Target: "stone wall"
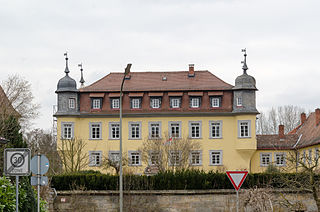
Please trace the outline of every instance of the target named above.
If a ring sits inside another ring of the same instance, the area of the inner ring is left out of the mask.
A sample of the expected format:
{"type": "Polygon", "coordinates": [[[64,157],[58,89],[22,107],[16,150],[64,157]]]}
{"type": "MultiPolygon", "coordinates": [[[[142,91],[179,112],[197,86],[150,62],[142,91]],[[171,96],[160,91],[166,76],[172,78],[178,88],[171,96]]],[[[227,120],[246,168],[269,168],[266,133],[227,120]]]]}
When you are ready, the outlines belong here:
{"type": "MultiPolygon", "coordinates": [[[[178,211],[191,212],[199,212],[216,211],[214,212],[236,211],[236,195],[234,190],[203,190],[199,191],[195,190],[189,191],[182,191],[133,191],[124,193],[124,211],[146,212],[153,211],[174,212],[178,211]]],[[[115,191],[60,191],[56,197],[51,200],[50,204],[49,211],[75,211],[98,212],[102,211],[115,212],[119,210],[119,199],[118,201],[119,193],[115,191]]],[[[310,193],[298,194],[291,192],[280,190],[273,190],[271,193],[273,203],[274,211],[289,211],[289,209],[278,203],[284,196],[292,203],[299,201],[303,203],[304,211],[318,211],[310,193]]],[[[247,191],[242,190],[239,194],[240,198],[240,211],[252,211],[252,208],[248,207],[244,208],[244,202],[243,198],[247,195],[247,191]]]]}

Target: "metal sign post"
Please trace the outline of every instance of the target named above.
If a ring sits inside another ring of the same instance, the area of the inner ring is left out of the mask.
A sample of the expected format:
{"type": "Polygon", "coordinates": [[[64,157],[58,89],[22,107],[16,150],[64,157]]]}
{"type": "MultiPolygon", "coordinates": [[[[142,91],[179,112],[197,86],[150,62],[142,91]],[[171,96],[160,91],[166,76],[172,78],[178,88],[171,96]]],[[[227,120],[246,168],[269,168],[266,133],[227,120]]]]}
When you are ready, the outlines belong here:
{"type": "Polygon", "coordinates": [[[16,211],[18,212],[19,206],[19,176],[26,176],[30,175],[30,157],[31,153],[30,149],[26,148],[8,148],[4,150],[4,174],[7,176],[16,176],[16,211]]]}
{"type": "Polygon", "coordinates": [[[236,211],[238,212],[239,210],[239,190],[243,183],[248,173],[248,171],[227,171],[226,173],[229,179],[234,187],[236,191],[236,211]]]}

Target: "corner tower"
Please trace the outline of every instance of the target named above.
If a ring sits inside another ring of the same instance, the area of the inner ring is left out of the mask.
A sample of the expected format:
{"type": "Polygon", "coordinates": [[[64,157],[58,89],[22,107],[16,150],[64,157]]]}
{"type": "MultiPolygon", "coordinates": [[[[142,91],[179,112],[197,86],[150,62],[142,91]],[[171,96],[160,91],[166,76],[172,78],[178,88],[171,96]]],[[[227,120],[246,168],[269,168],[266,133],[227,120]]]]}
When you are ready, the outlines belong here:
{"type": "Polygon", "coordinates": [[[57,101],[58,108],[57,113],[57,115],[70,115],[75,114],[79,112],[78,95],[78,93],[76,81],[69,76],[68,59],[67,52],[63,55],[65,56],[66,64],[65,71],[64,71],[66,75],[58,81],[57,88],[56,92],[58,96],[57,101]]]}
{"type": "Polygon", "coordinates": [[[233,88],[234,92],[233,93],[233,112],[238,113],[258,113],[257,109],[256,108],[256,101],[255,92],[257,91],[255,78],[247,74],[248,67],[247,66],[246,59],[247,55],[246,52],[246,48],[241,51],[244,52],[244,61],[242,61],[243,65],[242,70],[243,68],[243,74],[237,77],[235,81],[235,85],[233,88]]]}

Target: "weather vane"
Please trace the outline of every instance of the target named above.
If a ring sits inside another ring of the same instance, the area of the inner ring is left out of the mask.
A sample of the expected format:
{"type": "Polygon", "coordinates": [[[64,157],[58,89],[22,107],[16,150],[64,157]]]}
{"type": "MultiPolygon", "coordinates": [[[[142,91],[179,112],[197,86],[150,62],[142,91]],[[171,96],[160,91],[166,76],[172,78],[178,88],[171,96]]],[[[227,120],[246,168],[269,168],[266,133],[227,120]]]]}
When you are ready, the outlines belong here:
{"type": "Polygon", "coordinates": [[[243,52],[244,52],[244,61],[241,61],[241,62],[243,65],[242,69],[244,70],[244,74],[246,74],[246,72],[248,69],[246,62],[247,53],[246,52],[246,48],[245,48],[240,51],[243,52]]]}
{"type": "Polygon", "coordinates": [[[81,82],[81,87],[85,86],[84,85],[85,79],[84,81],[83,74],[83,70],[82,63],[81,63],[77,65],[79,66],[77,67],[80,67],[81,75],[80,84],[81,82]]]}

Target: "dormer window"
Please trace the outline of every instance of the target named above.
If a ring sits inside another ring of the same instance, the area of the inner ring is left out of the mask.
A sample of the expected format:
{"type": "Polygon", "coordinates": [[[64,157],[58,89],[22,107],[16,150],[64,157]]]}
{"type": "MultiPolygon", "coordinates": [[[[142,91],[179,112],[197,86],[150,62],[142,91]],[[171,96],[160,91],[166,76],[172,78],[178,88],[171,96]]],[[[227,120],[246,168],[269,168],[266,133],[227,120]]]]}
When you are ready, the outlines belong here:
{"type": "Polygon", "coordinates": [[[92,93],[89,95],[91,99],[91,109],[102,109],[102,104],[105,93],[92,93]]]}
{"type": "Polygon", "coordinates": [[[242,97],[238,97],[237,100],[237,106],[242,106],[242,97]]]}
{"type": "Polygon", "coordinates": [[[160,108],[161,106],[161,99],[159,98],[151,98],[150,104],[151,108],[160,108]]]}
{"type": "Polygon", "coordinates": [[[181,102],[181,98],[176,97],[178,98],[176,98],[174,97],[170,99],[170,104],[171,108],[180,108],[181,102]]]}
{"type": "Polygon", "coordinates": [[[75,98],[69,98],[69,107],[70,109],[74,109],[75,107],[75,98]]]}
{"type": "Polygon", "coordinates": [[[99,98],[93,98],[92,101],[92,109],[101,109],[101,99],[99,98]]]}
{"type": "Polygon", "coordinates": [[[221,107],[221,97],[212,97],[210,98],[211,102],[210,100],[211,104],[211,107],[215,108],[216,107],[221,107]]]}
{"type": "Polygon", "coordinates": [[[201,98],[199,97],[191,97],[190,100],[190,107],[193,108],[199,108],[200,106],[201,98]]]}
{"type": "Polygon", "coordinates": [[[131,101],[131,108],[133,109],[137,109],[141,108],[141,98],[132,98],[131,101]]]}
{"type": "Polygon", "coordinates": [[[111,100],[111,108],[114,109],[119,109],[120,107],[120,98],[114,98],[112,99],[111,100]]]}

